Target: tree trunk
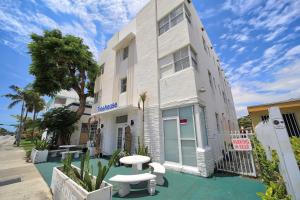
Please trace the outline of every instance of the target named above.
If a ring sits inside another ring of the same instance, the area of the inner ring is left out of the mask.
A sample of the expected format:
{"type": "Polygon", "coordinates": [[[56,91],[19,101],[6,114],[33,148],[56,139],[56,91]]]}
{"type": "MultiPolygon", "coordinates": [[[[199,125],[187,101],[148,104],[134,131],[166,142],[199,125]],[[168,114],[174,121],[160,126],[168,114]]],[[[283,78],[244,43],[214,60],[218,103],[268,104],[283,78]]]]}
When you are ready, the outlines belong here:
{"type": "Polygon", "coordinates": [[[33,115],[33,121],[37,120],[36,119],[36,114],[37,114],[35,109],[34,108],[33,115]]]}
{"type": "Polygon", "coordinates": [[[16,137],[16,143],[18,147],[20,144],[21,135],[23,119],[24,110],[25,104],[23,100],[21,110],[21,114],[19,126],[18,131],[16,137]]]}
{"type": "Polygon", "coordinates": [[[79,94],[79,99],[80,103],[79,107],[76,112],[76,116],[77,120],[81,120],[80,119],[83,114],[85,110],[86,102],[86,96],[85,94],[81,94],[80,96],[79,94]]]}

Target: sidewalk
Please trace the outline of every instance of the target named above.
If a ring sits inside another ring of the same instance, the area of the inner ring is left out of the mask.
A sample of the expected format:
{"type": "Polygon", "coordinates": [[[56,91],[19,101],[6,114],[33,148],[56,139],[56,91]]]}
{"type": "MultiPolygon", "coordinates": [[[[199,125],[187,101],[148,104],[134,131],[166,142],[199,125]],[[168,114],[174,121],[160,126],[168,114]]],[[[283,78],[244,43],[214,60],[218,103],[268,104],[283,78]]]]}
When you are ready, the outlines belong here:
{"type": "Polygon", "coordinates": [[[21,182],[7,185],[3,186],[0,186],[0,199],[19,200],[48,200],[52,199],[50,191],[47,185],[41,176],[38,171],[32,163],[28,163],[24,160],[25,152],[22,148],[13,147],[14,137],[8,136],[0,136],[0,180],[3,179],[18,177],[21,177],[21,182]]]}

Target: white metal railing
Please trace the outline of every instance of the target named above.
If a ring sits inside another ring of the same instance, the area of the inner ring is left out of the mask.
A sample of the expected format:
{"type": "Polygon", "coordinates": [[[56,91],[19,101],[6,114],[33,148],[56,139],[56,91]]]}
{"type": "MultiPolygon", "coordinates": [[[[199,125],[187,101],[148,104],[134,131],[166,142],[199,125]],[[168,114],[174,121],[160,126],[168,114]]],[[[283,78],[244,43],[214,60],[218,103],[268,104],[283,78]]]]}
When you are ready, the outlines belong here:
{"type": "Polygon", "coordinates": [[[214,155],[215,163],[217,170],[222,171],[239,174],[249,176],[256,176],[256,172],[251,143],[251,138],[254,134],[251,132],[242,133],[236,132],[229,132],[225,133],[218,133],[214,134],[213,138],[210,138],[213,143],[214,155]]]}

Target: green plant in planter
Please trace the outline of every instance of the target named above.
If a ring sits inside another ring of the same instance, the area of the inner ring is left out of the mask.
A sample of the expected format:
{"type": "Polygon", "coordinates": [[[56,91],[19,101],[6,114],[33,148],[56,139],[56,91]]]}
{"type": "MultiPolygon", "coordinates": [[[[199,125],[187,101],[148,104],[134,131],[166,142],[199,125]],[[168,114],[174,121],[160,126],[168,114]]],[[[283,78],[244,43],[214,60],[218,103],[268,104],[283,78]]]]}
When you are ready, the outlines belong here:
{"type": "Polygon", "coordinates": [[[140,139],[138,136],[138,148],[136,150],[136,154],[138,155],[149,156],[150,155],[148,151],[148,147],[143,145],[143,144],[140,143],[140,139]]]}
{"type": "Polygon", "coordinates": [[[37,140],[34,140],[35,147],[33,147],[37,150],[42,151],[48,149],[49,145],[49,143],[45,140],[41,140],[35,139],[37,140]]]}
{"type": "Polygon", "coordinates": [[[114,163],[120,151],[118,150],[114,152],[114,153],[111,157],[108,163],[108,165],[102,165],[101,161],[98,162],[98,173],[96,178],[96,182],[93,182],[93,170],[91,166],[90,165],[90,156],[88,151],[85,155],[81,155],[80,171],[79,171],[75,168],[72,167],[72,158],[71,154],[67,154],[66,158],[63,161],[63,165],[62,170],[64,173],[78,184],[80,185],[89,192],[99,189],[104,179],[109,171],[111,167],[114,163]]]}
{"type": "Polygon", "coordinates": [[[121,165],[120,160],[119,162],[120,158],[131,155],[126,151],[120,151],[120,153],[116,156],[114,164],[115,167],[116,165],[116,167],[121,165]]]}

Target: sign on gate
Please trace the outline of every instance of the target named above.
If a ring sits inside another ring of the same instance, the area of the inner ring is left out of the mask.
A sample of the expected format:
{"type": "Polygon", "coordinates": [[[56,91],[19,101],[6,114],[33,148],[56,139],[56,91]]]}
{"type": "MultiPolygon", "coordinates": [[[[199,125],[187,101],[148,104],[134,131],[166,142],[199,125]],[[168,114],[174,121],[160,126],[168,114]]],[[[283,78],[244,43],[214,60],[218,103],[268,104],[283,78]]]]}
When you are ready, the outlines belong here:
{"type": "Polygon", "coordinates": [[[251,143],[250,139],[246,138],[239,138],[235,139],[232,139],[232,143],[234,150],[243,151],[251,151],[252,149],[251,143]]]}

